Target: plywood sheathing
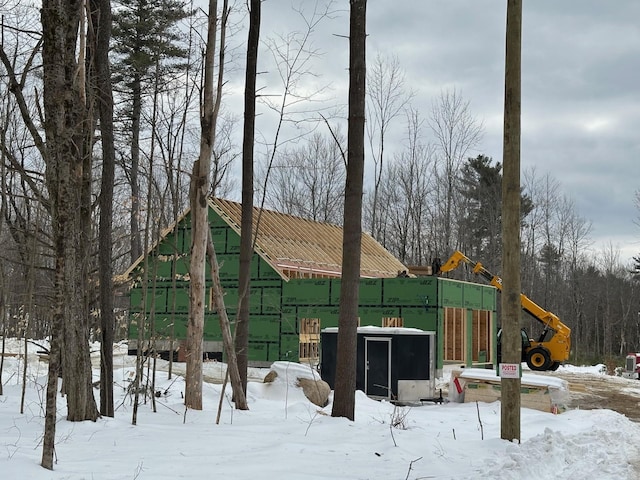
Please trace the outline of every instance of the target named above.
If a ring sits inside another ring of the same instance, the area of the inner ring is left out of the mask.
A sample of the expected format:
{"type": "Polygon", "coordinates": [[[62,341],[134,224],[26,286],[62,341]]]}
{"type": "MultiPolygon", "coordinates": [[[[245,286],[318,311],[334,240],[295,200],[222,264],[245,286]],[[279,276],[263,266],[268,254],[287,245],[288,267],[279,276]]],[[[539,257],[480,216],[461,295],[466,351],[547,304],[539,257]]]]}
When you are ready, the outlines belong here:
{"type": "MultiPolygon", "coordinates": [[[[265,209],[253,208],[253,228],[258,230],[256,246],[265,259],[281,272],[294,271],[305,273],[316,273],[320,276],[341,277],[343,231],[341,227],[327,223],[314,221],[265,209]]],[[[361,246],[361,276],[367,278],[383,278],[394,277],[407,268],[369,235],[363,232],[361,246]]],[[[233,228],[239,232],[241,219],[241,204],[214,197],[211,202],[213,208],[228,219],[233,228]]]]}

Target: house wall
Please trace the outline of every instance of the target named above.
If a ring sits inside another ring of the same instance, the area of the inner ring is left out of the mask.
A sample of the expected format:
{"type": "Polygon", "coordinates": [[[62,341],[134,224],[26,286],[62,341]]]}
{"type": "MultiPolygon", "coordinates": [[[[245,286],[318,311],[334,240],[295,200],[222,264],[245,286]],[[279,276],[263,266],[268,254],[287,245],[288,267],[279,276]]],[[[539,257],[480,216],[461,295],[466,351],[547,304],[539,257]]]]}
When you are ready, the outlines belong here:
{"type": "MultiPolygon", "coordinates": [[[[186,216],[151,252],[146,258],[150,279],[145,284],[143,275],[145,264],[141,263],[130,275],[134,280],[130,293],[130,318],[129,339],[138,339],[138,322],[144,315],[147,320],[144,337],[148,339],[150,331],[154,331],[158,350],[169,350],[168,342],[172,337],[177,340],[174,348],[178,346],[180,340],[186,338],[189,306],[188,257],[191,239],[190,216],[186,216]]],[[[251,327],[249,356],[252,362],[271,362],[281,359],[281,295],[283,282],[279,274],[256,252],[252,257],[250,300],[251,327]]],[[[219,267],[219,275],[225,294],[225,303],[228,317],[232,322],[236,314],[239,296],[238,281],[240,239],[238,233],[211,210],[209,219],[219,267]]],[[[222,345],[219,317],[212,303],[210,269],[207,264],[205,285],[207,289],[204,333],[205,351],[210,353],[210,357],[221,359],[222,345]]]]}
{"type": "MultiPolygon", "coordinates": [[[[447,310],[456,308],[462,310],[462,331],[456,333],[456,339],[460,342],[462,358],[447,358],[446,352],[451,349],[444,348],[443,357],[444,362],[458,362],[469,366],[480,363],[490,363],[497,358],[496,344],[497,326],[496,318],[497,292],[495,288],[489,286],[442,278],[439,278],[440,286],[438,290],[438,303],[441,307],[439,312],[444,320],[447,310]],[[474,329],[474,314],[478,316],[487,317],[489,324],[488,329],[490,333],[481,336],[487,337],[486,346],[478,348],[478,340],[477,323],[474,329]]],[[[448,338],[446,335],[440,335],[440,343],[446,342],[448,338]]]]}
{"type": "MultiPolygon", "coordinates": [[[[301,319],[320,319],[320,328],[338,326],[341,279],[315,278],[283,280],[279,273],[256,252],[252,260],[252,270],[250,309],[249,361],[258,365],[280,360],[298,361],[301,338],[301,319]]],[[[473,361],[472,311],[482,310],[491,311],[493,338],[495,331],[496,288],[431,276],[412,278],[405,277],[377,279],[362,279],[359,300],[360,325],[383,326],[384,319],[402,322],[402,326],[437,332],[437,368],[441,369],[447,360],[444,349],[443,324],[446,308],[463,308],[465,313],[465,328],[461,331],[465,362],[470,365],[473,361]]],[[[169,339],[176,339],[176,343],[186,338],[189,304],[188,255],[191,240],[190,217],[186,216],[160,243],[132,273],[133,285],[130,291],[130,322],[129,337],[134,349],[138,335],[138,323],[142,317],[147,319],[144,337],[148,339],[151,331],[155,332],[158,350],[169,350],[169,339]],[[146,262],[151,279],[145,283],[143,273],[146,262]]],[[[238,233],[211,209],[210,218],[212,237],[218,259],[220,280],[224,289],[227,313],[232,322],[236,314],[238,299],[238,275],[240,240],[238,233]]],[[[222,346],[219,319],[208,295],[204,330],[205,352],[212,352],[214,358],[221,359],[222,346]]],[[[211,288],[210,272],[207,266],[207,289],[211,288]]]]}

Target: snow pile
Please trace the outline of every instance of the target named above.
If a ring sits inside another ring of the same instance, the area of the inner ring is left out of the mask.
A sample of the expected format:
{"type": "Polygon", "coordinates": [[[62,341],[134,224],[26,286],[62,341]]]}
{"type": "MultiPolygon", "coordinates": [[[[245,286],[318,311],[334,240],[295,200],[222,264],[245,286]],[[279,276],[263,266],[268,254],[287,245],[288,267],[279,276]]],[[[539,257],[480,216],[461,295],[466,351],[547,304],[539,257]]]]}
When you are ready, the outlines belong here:
{"type": "Polygon", "coordinates": [[[137,425],[131,425],[132,401],[127,388],[133,375],[133,357],[119,357],[115,371],[116,418],[101,418],[96,422],[71,423],[64,420],[66,411],[65,398],[58,398],[56,461],[53,473],[40,467],[46,364],[29,354],[24,414],[20,412],[22,357],[6,357],[3,375],[4,395],[0,396],[0,470],[2,480],[114,480],[118,479],[159,480],[225,478],[242,479],[273,478],[299,480],[417,479],[432,478],[456,480],[464,479],[539,480],[562,478],[585,478],[620,480],[640,478],[639,425],[610,410],[574,410],[558,415],[523,408],[521,415],[521,444],[500,440],[501,402],[428,404],[415,407],[402,407],[370,399],[361,392],[356,393],[355,421],[331,417],[331,404],[321,409],[308,401],[301,390],[290,385],[301,374],[314,378],[318,373],[306,366],[284,362],[273,364],[281,379],[272,383],[250,382],[248,388],[249,411],[234,411],[229,387],[222,394],[222,384],[204,383],[202,411],[185,410],[183,403],[184,381],[179,375],[169,379],[164,371],[157,374],[156,412],[149,397],[139,408],[137,425]],[[215,421],[221,396],[223,401],[219,425],[215,421]]]}

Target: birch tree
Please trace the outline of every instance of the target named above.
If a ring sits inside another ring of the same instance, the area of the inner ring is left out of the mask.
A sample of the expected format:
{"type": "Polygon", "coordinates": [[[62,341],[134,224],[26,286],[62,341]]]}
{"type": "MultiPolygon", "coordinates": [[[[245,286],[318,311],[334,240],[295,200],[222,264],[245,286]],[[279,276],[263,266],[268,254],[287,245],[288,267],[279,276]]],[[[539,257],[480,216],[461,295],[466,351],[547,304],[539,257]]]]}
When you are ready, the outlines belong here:
{"type": "Polygon", "coordinates": [[[200,143],[200,154],[193,166],[189,192],[191,217],[191,243],[189,272],[190,276],[189,289],[189,312],[186,347],[187,353],[185,403],[186,407],[198,410],[202,410],[202,373],[205,294],[205,273],[207,245],[209,234],[208,211],[209,207],[208,198],[210,187],[210,168],[215,139],[215,117],[216,99],[214,89],[214,69],[217,27],[217,1],[209,0],[209,11],[207,41],[205,49],[204,79],[200,117],[201,136],[200,143]]]}
{"type": "Polygon", "coordinates": [[[214,287],[214,302],[220,318],[225,350],[229,358],[229,368],[237,409],[247,409],[246,400],[239,377],[236,359],[230,340],[229,324],[224,303],[222,289],[219,279],[217,262],[208,221],[211,160],[215,143],[216,129],[222,94],[226,26],[229,12],[228,1],[224,0],[220,25],[220,35],[219,60],[217,80],[214,80],[217,20],[217,1],[211,0],[209,4],[209,15],[207,39],[205,54],[204,81],[200,111],[201,136],[199,157],[194,163],[190,185],[190,195],[192,239],[190,261],[190,293],[189,316],[187,334],[187,364],[185,398],[185,405],[189,408],[202,410],[202,370],[203,352],[202,347],[204,324],[205,286],[205,267],[207,258],[209,258],[214,287]]]}

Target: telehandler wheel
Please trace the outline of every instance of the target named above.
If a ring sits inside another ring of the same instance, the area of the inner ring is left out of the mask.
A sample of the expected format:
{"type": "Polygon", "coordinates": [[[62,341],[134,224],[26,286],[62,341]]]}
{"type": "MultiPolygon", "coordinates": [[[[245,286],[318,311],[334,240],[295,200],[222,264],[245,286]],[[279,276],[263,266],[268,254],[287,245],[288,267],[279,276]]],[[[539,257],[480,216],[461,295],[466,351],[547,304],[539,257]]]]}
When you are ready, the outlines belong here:
{"type": "Polygon", "coordinates": [[[560,364],[560,362],[553,362],[549,368],[550,371],[555,371],[559,368],[560,364]]]}
{"type": "Polygon", "coordinates": [[[552,365],[552,361],[549,352],[545,349],[541,347],[535,347],[528,352],[526,360],[528,366],[531,370],[538,371],[545,371],[549,369],[552,365]]]}

